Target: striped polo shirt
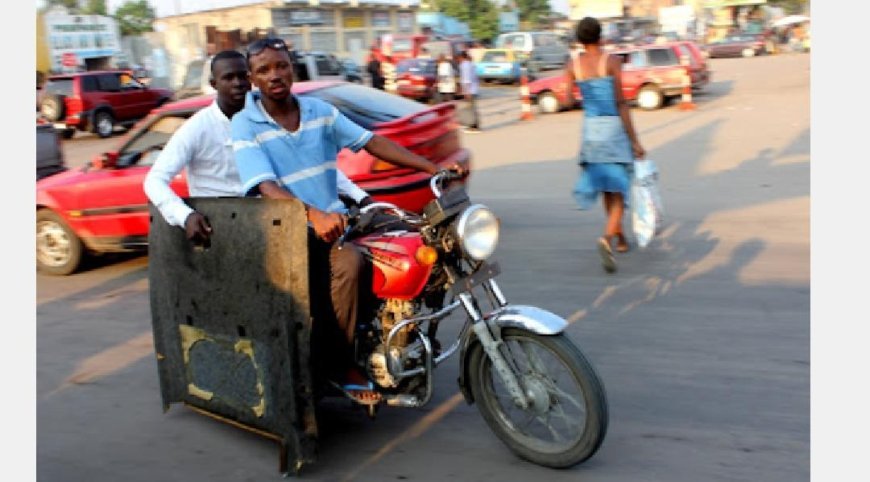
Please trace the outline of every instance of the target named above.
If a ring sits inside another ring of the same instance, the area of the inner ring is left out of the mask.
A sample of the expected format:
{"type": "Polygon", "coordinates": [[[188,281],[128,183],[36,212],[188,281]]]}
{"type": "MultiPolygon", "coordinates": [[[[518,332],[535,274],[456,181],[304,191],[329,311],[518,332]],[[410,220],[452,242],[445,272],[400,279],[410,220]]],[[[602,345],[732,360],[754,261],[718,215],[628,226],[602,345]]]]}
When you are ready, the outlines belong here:
{"type": "Polygon", "coordinates": [[[288,131],[271,118],[262,106],[260,92],[251,91],[247,95],[245,108],[234,116],[231,123],[233,148],[242,186],[240,195],[259,195],[258,186],[263,181],[274,181],[305,203],[326,212],[343,212],[347,209],[338,197],[336,160],[338,152],[345,147],[356,152],[365,146],[373,136],[371,132],[357,125],[342,114],[333,106],[320,99],[296,96],[300,111],[300,124],[295,132],[288,131]]]}

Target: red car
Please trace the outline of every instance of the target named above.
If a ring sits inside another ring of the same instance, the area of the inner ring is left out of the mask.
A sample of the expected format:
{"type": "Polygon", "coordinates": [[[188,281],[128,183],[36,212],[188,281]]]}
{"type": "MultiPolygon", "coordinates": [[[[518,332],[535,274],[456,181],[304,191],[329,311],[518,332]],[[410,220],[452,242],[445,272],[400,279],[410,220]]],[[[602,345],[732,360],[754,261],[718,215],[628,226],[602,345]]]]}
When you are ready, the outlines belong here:
{"type": "Polygon", "coordinates": [[[65,138],[71,138],[77,130],[89,130],[103,138],[111,136],[116,125],[130,125],[146,116],[153,109],[172,99],[173,92],[166,89],[153,88],[138,82],[130,71],[90,71],[84,72],[51,76],[42,88],[38,99],[40,112],[60,130],[65,138]]]}
{"type": "MultiPolygon", "coordinates": [[[[203,96],[169,104],[153,111],[122,139],[117,150],[98,156],[87,166],[50,176],[37,182],[36,228],[37,266],[42,272],[61,275],[74,273],[86,253],[118,252],[146,249],[149,226],[148,201],[143,189],[144,178],[162,148],[175,130],[194,113],[212,102],[214,96],[203,96]]],[[[391,139],[444,167],[456,162],[470,170],[470,152],[461,146],[454,116],[454,105],[446,104],[430,107],[368,87],[339,81],[319,81],[294,84],[293,90],[296,95],[317,97],[330,103],[359,125],[391,139]]],[[[418,213],[432,197],[428,174],[398,167],[373,157],[363,150],[356,154],[344,149],[338,156],[338,166],[352,180],[376,200],[390,202],[418,213]]],[[[188,196],[185,172],[174,179],[172,187],[182,197],[188,196]]]]}
{"type": "MultiPolygon", "coordinates": [[[[634,102],[643,110],[655,110],[661,108],[667,100],[681,96],[684,77],[692,68],[682,66],[676,50],[672,45],[647,45],[616,51],[610,54],[620,56],[624,63],[621,77],[623,93],[626,100],[634,102]]],[[[538,104],[542,113],[554,113],[560,111],[566,100],[565,81],[562,75],[535,80],[529,84],[530,100],[538,104]]],[[[692,88],[699,88],[710,79],[708,74],[705,81],[703,76],[694,76],[692,88]]],[[[574,108],[583,104],[579,89],[575,86],[573,90],[574,108]]]]}
{"type": "Polygon", "coordinates": [[[409,59],[401,61],[397,65],[397,73],[396,77],[397,87],[397,91],[399,95],[422,102],[427,102],[435,97],[436,89],[436,62],[431,59],[409,59]]]}

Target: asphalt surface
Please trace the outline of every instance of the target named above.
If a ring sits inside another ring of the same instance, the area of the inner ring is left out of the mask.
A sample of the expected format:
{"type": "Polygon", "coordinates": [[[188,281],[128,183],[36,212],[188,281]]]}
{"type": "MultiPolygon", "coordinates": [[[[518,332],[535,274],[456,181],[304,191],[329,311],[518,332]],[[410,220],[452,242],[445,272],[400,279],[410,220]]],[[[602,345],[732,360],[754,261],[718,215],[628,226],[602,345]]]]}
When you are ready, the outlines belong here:
{"type": "MultiPolygon", "coordinates": [[[[502,218],[502,241],[494,257],[503,267],[499,281],[510,302],[543,307],[572,321],[568,333],[595,365],[606,387],[611,425],[601,450],[585,464],[557,472],[516,459],[488,428],[475,407],[466,405],[457,394],[455,358],[438,367],[435,398],[423,409],[383,408],[374,422],[341,401],[327,403],[323,411],[319,462],[302,473],[305,480],[416,481],[468,480],[633,481],[798,481],[810,478],[810,256],[809,233],[810,176],[809,55],[712,60],[713,80],[690,113],[672,105],[655,112],[634,111],[633,117],[644,146],[660,168],[667,227],[650,247],[618,256],[619,272],[604,274],[594,244],[605,220],[600,210],[578,211],[571,197],[582,112],[575,111],[521,121],[517,87],[487,90],[481,103],[484,133],[463,136],[476,162],[470,190],[473,198],[490,206],[502,218]]],[[[92,262],[84,272],[65,278],[37,276],[37,473],[39,481],[257,481],[278,479],[278,450],[275,443],[175,406],[163,414],[151,340],[146,256],[119,256],[92,262]]],[[[458,323],[444,323],[444,334],[455,333],[458,323]]]]}

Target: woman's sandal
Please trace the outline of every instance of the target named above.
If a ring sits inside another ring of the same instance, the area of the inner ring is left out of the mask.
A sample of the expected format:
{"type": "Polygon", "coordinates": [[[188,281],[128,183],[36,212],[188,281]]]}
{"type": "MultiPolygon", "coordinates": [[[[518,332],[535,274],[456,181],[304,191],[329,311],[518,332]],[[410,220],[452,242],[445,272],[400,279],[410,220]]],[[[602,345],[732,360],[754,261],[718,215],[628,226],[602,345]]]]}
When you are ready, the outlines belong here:
{"type": "Polygon", "coordinates": [[[629,243],[623,233],[618,233],[614,236],[617,238],[616,251],[620,253],[627,253],[630,249],[629,243]]]}
{"type": "Polygon", "coordinates": [[[605,271],[609,273],[612,273],[616,271],[616,263],[610,243],[606,237],[602,237],[598,239],[598,250],[602,260],[602,265],[605,271]]]}

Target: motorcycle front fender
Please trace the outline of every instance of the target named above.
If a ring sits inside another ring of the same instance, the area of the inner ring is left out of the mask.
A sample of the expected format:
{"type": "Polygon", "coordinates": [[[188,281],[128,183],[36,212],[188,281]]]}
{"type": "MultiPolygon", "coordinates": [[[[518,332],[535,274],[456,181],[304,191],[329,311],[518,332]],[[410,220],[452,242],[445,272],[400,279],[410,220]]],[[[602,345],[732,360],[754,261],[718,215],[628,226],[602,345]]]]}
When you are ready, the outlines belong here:
{"type": "MultiPolygon", "coordinates": [[[[534,306],[518,305],[509,305],[498,309],[485,316],[484,320],[494,332],[499,333],[504,328],[517,328],[541,335],[556,335],[562,333],[569,323],[565,319],[551,312],[534,306]]],[[[474,400],[468,382],[468,375],[469,355],[473,346],[479,342],[472,329],[467,329],[461,344],[460,357],[460,369],[458,383],[461,391],[467,403],[472,404],[474,400]]]]}

